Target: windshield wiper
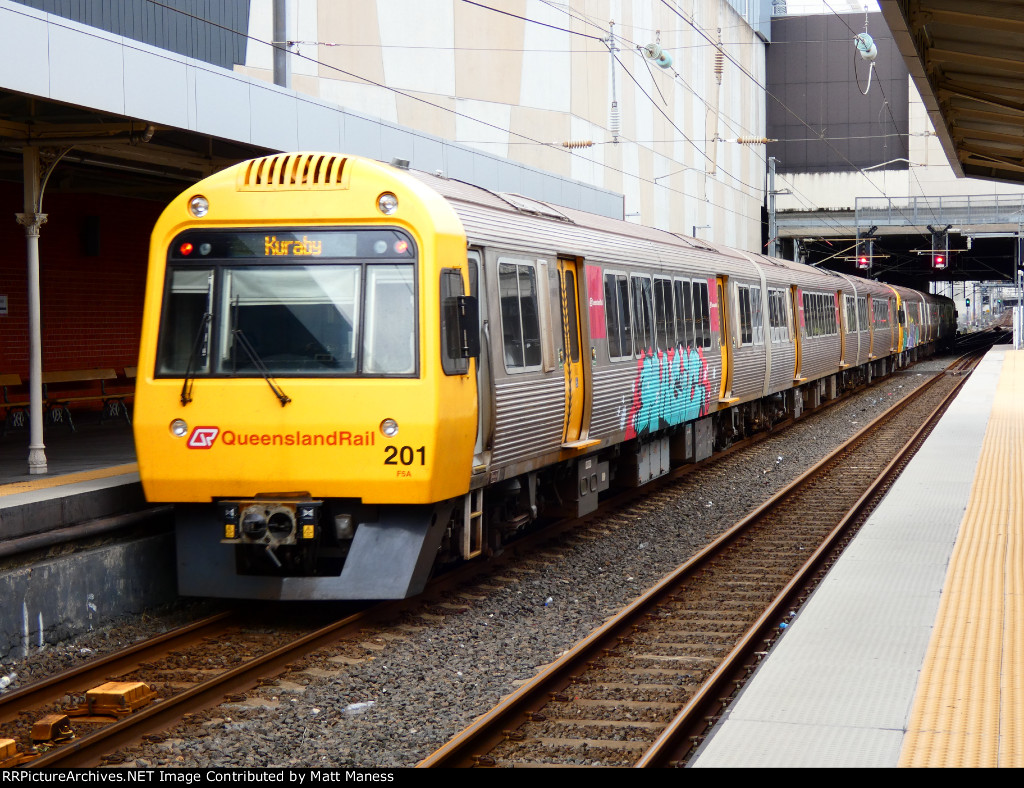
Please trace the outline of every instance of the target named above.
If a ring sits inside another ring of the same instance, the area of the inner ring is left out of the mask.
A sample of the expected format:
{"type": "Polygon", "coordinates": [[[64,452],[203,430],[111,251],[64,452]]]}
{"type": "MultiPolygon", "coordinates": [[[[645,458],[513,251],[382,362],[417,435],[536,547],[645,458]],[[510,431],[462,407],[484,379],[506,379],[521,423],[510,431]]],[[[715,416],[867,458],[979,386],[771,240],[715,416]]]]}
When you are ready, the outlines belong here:
{"type": "Polygon", "coordinates": [[[204,337],[208,325],[213,315],[209,312],[205,312],[202,317],[200,323],[187,364],[180,398],[182,406],[186,405],[192,401],[192,387],[193,379],[192,372],[196,357],[199,350],[200,344],[204,337]]]}
{"type": "Polygon", "coordinates": [[[272,376],[241,329],[235,328],[232,332],[237,344],[241,345],[258,371],[260,372],[283,407],[291,401],[274,381],[272,376]]]}

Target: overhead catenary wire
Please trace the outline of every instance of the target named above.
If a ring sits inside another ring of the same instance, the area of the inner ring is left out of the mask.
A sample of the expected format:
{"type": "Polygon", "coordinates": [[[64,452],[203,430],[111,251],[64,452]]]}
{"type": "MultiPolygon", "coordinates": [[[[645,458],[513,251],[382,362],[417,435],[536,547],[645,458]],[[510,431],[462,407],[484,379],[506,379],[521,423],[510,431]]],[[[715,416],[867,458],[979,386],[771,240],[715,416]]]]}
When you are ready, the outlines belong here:
{"type": "MultiPolygon", "coordinates": [[[[383,89],[411,100],[472,121],[481,125],[521,139],[531,144],[553,147],[558,144],[534,139],[529,136],[478,118],[470,114],[429,100],[419,95],[381,83],[368,77],[347,70],[301,53],[293,52],[293,56],[360,81],[369,85],[383,89]]],[[[206,19],[174,7],[158,0],[146,0],[151,4],[192,19],[267,46],[272,46],[271,42],[252,35],[206,19]]],[[[601,165],[608,170],[638,181],[658,185],[653,180],[606,163],[601,165]]],[[[750,218],[748,213],[705,199],[705,201],[723,212],[746,219],[750,218]]],[[[661,186],[684,197],[690,195],[677,189],[661,186]]],[[[564,149],[565,155],[580,156],[571,149],[564,149]]],[[[592,163],[592,158],[582,157],[587,163],[592,163]]],[[[572,31],[559,29],[574,35],[580,35],[572,31]]],[[[478,3],[472,3],[483,8],[489,8],[478,3]]],[[[585,37],[599,40],[592,36],[585,37]]]]}
{"type": "MultiPolygon", "coordinates": [[[[806,120],[801,117],[783,102],[741,64],[727,52],[722,51],[725,57],[737,67],[744,75],[765,92],[766,96],[777,102],[787,113],[796,119],[810,131],[815,131],[806,120]]],[[[700,35],[711,44],[715,44],[709,34],[679,11],[669,0],[661,0],[662,4],[693,28],[700,35]]],[[[847,157],[832,144],[822,131],[818,137],[836,156],[850,166],[851,171],[861,171],[847,157]]],[[[891,199],[877,183],[868,178],[868,183],[887,199],[891,199]]],[[[898,205],[893,205],[894,209],[899,213],[910,223],[910,220],[898,205]]]]}
{"type": "MultiPolygon", "coordinates": [[[[524,142],[517,143],[548,146],[554,144],[535,139],[529,136],[489,122],[462,111],[433,102],[418,95],[380,83],[372,79],[324,62],[316,58],[296,52],[293,56],[316,64],[351,78],[449,113],[457,117],[462,117],[486,127],[494,129],[511,137],[517,137],[524,142]]],[[[219,28],[261,44],[272,45],[268,41],[211,21],[166,4],[157,0],[148,0],[151,4],[203,23],[219,28]]],[[[472,0],[462,0],[478,7],[511,16],[516,16],[530,23],[536,23],[575,36],[581,36],[588,40],[602,41],[600,37],[586,34],[512,14],[472,0]]],[[[689,196],[687,193],[632,172],[628,172],[605,162],[603,167],[612,172],[617,172],[624,176],[634,179],[639,182],[650,183],[683,196],[689,196]]],[[[753,193],[763,192],[763,186],[754,186],[723,170],[725,177],[737,182],[748,190],[743,196],[750,198],[753,193]]],[[[712,201],[705,196],[705,201],[728,214],[749,218],[748,213],[712,201]]],[[[730,55],[723,53],[725,57],[763,89],[767,90],[740,64],[730,55]]],[[[706,158],[706,154],[689,138],[683,135],[685,140],[706,158]]],[[[650,95],[638,84],[647,100],[654,102],[650,95]]],[[[703,35],[703,31],[681,16],[696,31],[703,35]]],[[[736,122],[723,116],[723,121],[731,126],[736,122]]],[[[686,85],[693,94],[699,98],[699,92],[686,85]]],[[[566,155],[579,155],[566,147],[566,155]]],[[[830,222],[838,229],[842,226],[830,218],[830,222]]],[[[754,155],[764,162],[764,158],[755,150],[754,155]]],[[[808,205],[809,201],[797,195],[802,203],[808,205]]],[[[722,185],[728,187],[728,182],[717,181],[722,185]]],[[[592,163],[592,158],[584,157],[588,163],[592,163]]],[[[550,7],[555,8],[554,4],[546,2],[550,7]]],[[[678,10],[669,8],[678,15],[678,10]]],[[[672,126],[681,132],[673,122],[672,126]]],[[[741,125],[741,129],[750,132],[741,125]]],[[[625,69],[620,59],[619,64],[625,69]]],[[[630,78],[636,81],[631,73],[630,78]]],[[[587,20],[587,24],[595,24],[587,20]]],[[[517,144],[512,140],[509,144],[517,144]]],[[[714,46],[714,41],[708,43],[714,46]]],[[[809,129],[809,125],[804,123],[809,129]]]]}

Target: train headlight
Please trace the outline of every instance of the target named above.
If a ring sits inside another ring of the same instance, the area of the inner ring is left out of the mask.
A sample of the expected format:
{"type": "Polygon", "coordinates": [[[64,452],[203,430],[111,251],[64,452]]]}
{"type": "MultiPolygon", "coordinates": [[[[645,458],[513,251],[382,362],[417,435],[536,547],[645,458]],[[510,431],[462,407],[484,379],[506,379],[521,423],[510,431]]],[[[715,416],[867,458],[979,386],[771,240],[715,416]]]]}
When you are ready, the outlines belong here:
{"type": "Polygon", "coordinates": [[[206,216],[209,210],[209,202],[204,196],[196,195],[189,200],[189,211],[194,217],[199,218],[206,216]]]}
{"type": "Polygon", "coordinates": [[[398,210],[398,199],[393,193],[385,192],[378,197],[377,204],[378,210],[385,215],[393,215],[398,210]]]}
{"type": "Polygon", "coordinates": [[[188,425],[183,419],[174,419],[170,424],[170,433],[176,437],[184,437],[188,431],[188,425]]]}
{"type": "Polygon", "coordinates": [[[390,418],[381,421],[380,428],[382,434],[389,438],[393,438],[397,435],[399,430],[397,422],[390,418]]]}

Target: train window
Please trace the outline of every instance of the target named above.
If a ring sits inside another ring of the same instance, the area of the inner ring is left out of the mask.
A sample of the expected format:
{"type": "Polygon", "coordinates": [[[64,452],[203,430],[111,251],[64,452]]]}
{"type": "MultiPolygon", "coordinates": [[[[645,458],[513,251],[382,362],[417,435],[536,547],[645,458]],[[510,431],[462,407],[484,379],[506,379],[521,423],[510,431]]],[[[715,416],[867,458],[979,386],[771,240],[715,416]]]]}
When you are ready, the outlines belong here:
{"type": "Polygon", "coordinates": [[[805,336],[812,337],[834,335],[838,333],[835,309],[835,296],[831,294],[813,293],[803,292],[803,299],[805,318],[805,336]]]}
{"type": "Polygon", "coordinates": [[[674,283],[676,310],[676,342],[684,348],[695,346],[694,321],[690,282],[676,279],[674,283]]]}
{"type": "Polygon", "coordinates": [[[782,343],[789,341],[786,301],[786,292],[778,289],[769,289],[769,324],[772,343],[782,343]]]}
{"type": "Polygon", "coordinates": [[[750,288],[747,286],[737,286],[738,296],[739,337],[741,345],[750,345],[752,341],[751,298],[750,288]]]}
{"type": "Polygon", "coordinates": [[[313,377],[360,375],[373,376],[415,376],[418,371],[418,305],[416,280],[416,247],[403,232],[388,228],[354,231],[331,228],[308,233],[256,230],[232,232],[190,230],[171,245],[156,374],[166,377],[184,374],[244,377],[280,376],[313,377]],[[195,338],[200,327],[208,333],[206,339],[195,338]]]}
{"type": "Polygon", "coordinates": [[[609,357],[615,359],[632,357],[632,351],[627,276],[619,274],[606,274],[604,279],[605,297],[605,310],[609,357]]]}
{"type": "Polygon", "coordinates": [[[868,329],[868,312],[867,299],[864,295],[857,299],[857,304],[858,322],[860,330],[864,331],[868,329]]]}
{"type": "Polygon", "coordinates": [[[750,289],[751,305],[752,342],[755,346],[764,344],[763,323],[763,311],[760,288],[753,285],[750,289]]]}
{"type": "MultiPolygon", "coordinates": [[[[217,372],[234,375],[260,375],[264,366],[272,374],[339,372],[356,372],[356,340],[360,317],[361,293],[361,267],[356,265],[332,266],[318,265],[287,267],[239,267],[224,270],[220,307],[221,325],[217,372]]],[[[406,300],[393,306],[405,312],[406,332],[413,332],[412,266],[385,266],[405,269],[406,300]]],[[[415,371],[409,349],[400,366],[403,373],[415,371]]],[[[408,346],[408,334],[401,341],[408,346]]]]}
{"type": "Polygon", "coordinates": [[[652,285],[649,277],[635,275],[631,277],[630,284],[633,300],[634,352],[638,355],[643,352],[652,350],[655,346],[653,332],[654,327],[653,320],[652,285]]]}
{"type": "Polygon", "coordinates": [[[873,299],[874,317],[874,321],[877,326],[887,326],[889,322],[888,317],[889,308],[888,307],[888,301],[881,299],[873,299]]]}
{"type": "Polygon", "coordinates": [[[658,350],[667,350],[675,345],[674,329],[675,325],[675,309],[673,297],[671,280],[662,278],[654,278],[655,333],[658,350]]]}
{"type": "Polygon", "coordinates": [[[617,296],[620,310],[622,337],[621,352],[623,357],[633,357],[633,349],[632,309],[629,294],[629,281],[625,275],[616,277],[617,296]]]}
{"type": "Polygon", "coordinates": [[[708,283],[704,281],[694,281],[692,290],[695,326],[695,330],[698,340],[695,344],[700,347],[710,348],[712,340],[710,322],[708,283]]]}
{"type": "Polygon", "coordinates": [[[577,294],[575,274],[573,270],[566,270],[564,274],[564,284],[565,312],[564,318],[568,332],[569,347],[564,349],[568,358],[573,363],[578,363],[580,359],[579,326],[579,318],[577,312],[577,294]]]}
{"type": "Polygon", "coordinates": [[[846,333],[853,333],[857,331],[857,321],[856,298],[850,295],[844,295],[845,313],[845,327],[846,333]]]}
{"type": "Polygon", "coordinates": [[[458,311],[458,297],[464,295],[464,288],[461,273],[456,269],[442,269],[440,278],[441,352],[442,370],[448,375],[464,374],[468,372],[469,360],[462,355],[462,338],[460,334],[458,311]]]}
{"type": "Polygon", "coordinates": [[[540,331],[537,304],[536,273],[531,265],[502,262],[498,266],[500,302],[505,363],[507,370],[522,370],[541,367],[540,331]]]}
{"type": "Polygon", "coordinates": [[[366,290],[363,338],[363,372],[371,375],[386,374],[409,374],[415,371],[415,349],[413,345],[416,333],[413,317],[415,313],[415,292],[411,266],[385,265],[373,265],[366,268],[366,290]]]}
{"type": "Polygon", "coordinates": [[[168,291],[163,311],[158,358],[158,374],[194,374],[209,371],[209,352],[210,324],[207,316],[212,312],[211,301],[214,273],[212,269],[175,269],[170,271],[168,291]]]}

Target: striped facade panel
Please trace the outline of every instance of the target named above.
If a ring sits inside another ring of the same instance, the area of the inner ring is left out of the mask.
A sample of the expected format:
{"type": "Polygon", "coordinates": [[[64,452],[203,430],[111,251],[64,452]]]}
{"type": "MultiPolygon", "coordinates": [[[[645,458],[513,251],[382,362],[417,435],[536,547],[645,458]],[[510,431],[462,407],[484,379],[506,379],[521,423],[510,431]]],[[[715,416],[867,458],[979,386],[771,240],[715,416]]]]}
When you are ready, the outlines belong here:
{"type": "Polygon", "coordinates": [[[732,396],[744,399],[761,396],[764,387],[766,355],[764,345],[751,345],[735,349],[733,358],[732,383],[732,396]]]}
{"type": "Polygon", "coordinates": [[[636,360],[614,364],[595,370],[593,377],[593,407],[588,438],[603,439],[620,434],[625,430],[628,415],[632,406],[635,382],[638,373],[636,360]]]}
{"type": "Polygon", "coordinates": [[[845,360],[848,365],[857,366],[866,363],[868,359],[870,343],[870,332],[866,330],[850,333],[846,338],[846,348],[845,360]]]}
{"type": "Polygon", "coordinates": [[[533,458],[558,449],[563,438],[565,381],[561,373],[539,376],[531,375],[516,376],[496,381],[496,415],[492,467],[498,467],[533,458]]]}
{"type": "Polygon", "coordinates": [[[769,393],[775,393],[792,387],[795,369],[795,342],[789,342],[771,344],[771,370],[769,384],[769,393]]]}
{"type": "Polygon", "coordinates": [[[802,340],[801,366],[801,376],[810,379],[818,378],[836,372],[838,368],[840,353],[840,338],[838,334],[832,336],[806,337],[802,340]]]}
{"type": "Polygon", "coordinates": [[[156,47],[231,70],[235,64],[245,64],[250,0],[163,0],[158,4],[145,0],[13,0],[23,5],[156,47]]]}

